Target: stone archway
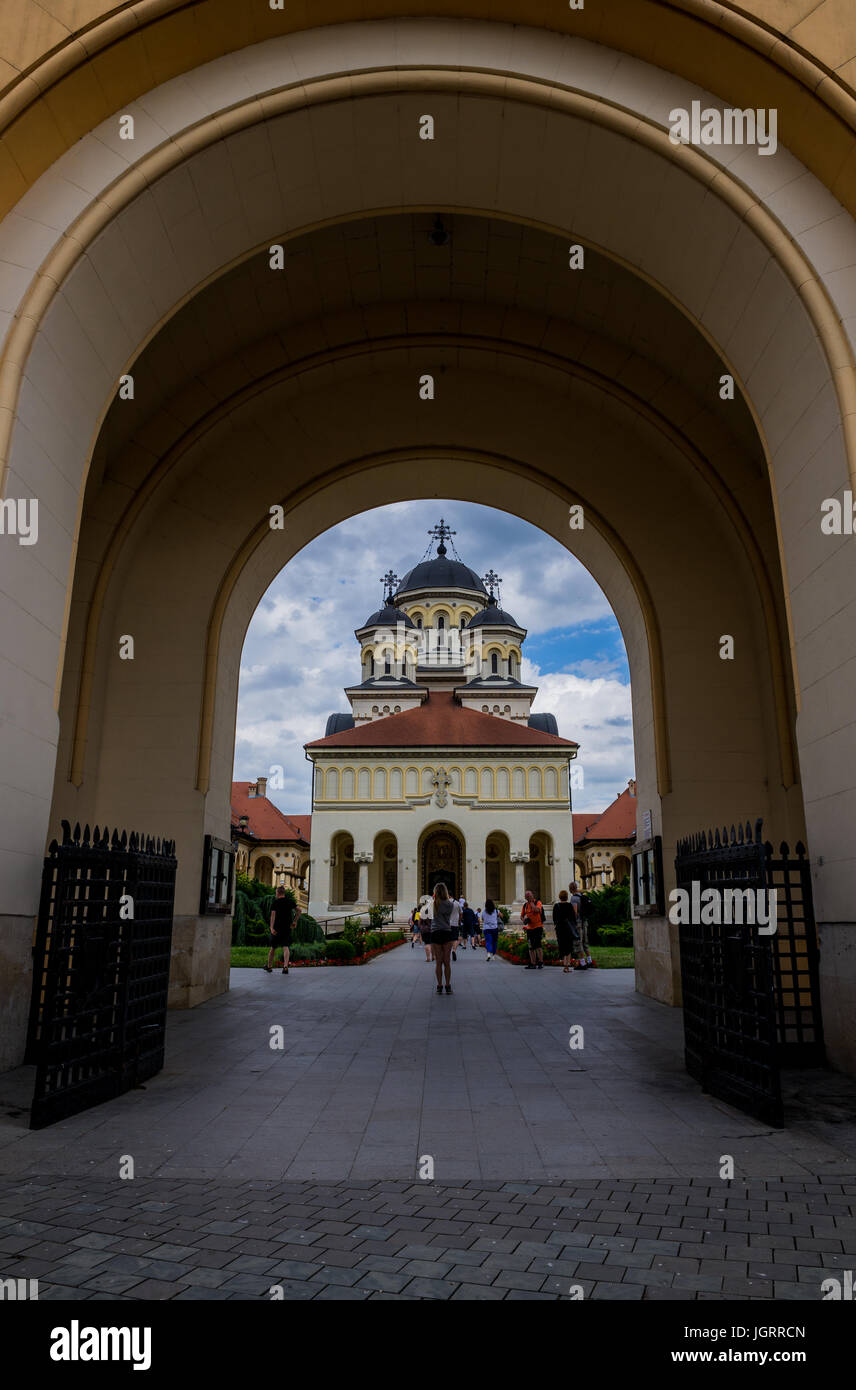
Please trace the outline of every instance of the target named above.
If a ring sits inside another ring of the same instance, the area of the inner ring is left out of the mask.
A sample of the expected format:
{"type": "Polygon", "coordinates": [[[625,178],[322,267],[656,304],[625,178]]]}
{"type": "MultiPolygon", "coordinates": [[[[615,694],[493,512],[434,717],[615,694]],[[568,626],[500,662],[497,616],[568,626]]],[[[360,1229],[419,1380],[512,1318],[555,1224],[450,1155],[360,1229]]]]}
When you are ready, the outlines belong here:
{"type": "MultiPolygon", "coordinates": [[[[842,777],[851,734],[832,712],[840,678],[816,653],[840,646],[835,622],[856,599],[850,554],[814,529],[818,497],[838,493],[851,475],[853,365],[844,280],[854,239],[815,176],[802,172],[796,208],[785,191],[796,181],[791,152],[733,170],[723,155],[670,146],[664,122],[683,77],[633,60],[604,78],[588,45],[564,46],[559,66],[552,35],[505,50],[495,25],[436,23],[436,70],[425,76],[396,25],[373,25],[373,72],[335,76],[364,64],[361,30],[320,33],[310,59],[282,38],[296,81],[270,94],[271,53],[247,47],[240,71],[216,60],[196,74],[206,116],[197,121],[163,89],[147,93],[139,140],[119,172],[106,130],[80,140],[75,198],[59,165],[18,209],[42,229],[36,255],[16,222],[0,229],[19,256],[4,367],[0,433],[8,486],[43,495],[45,548],[3,548],[3,590],[24,662],[9,678],[16,719],[3,728],[12,771],[4,841],[13,859],[4,907],[16,943],[7,956],[20,994],[43,844],[57,816],[128,822],[141,806],[164,808],[181,843],[178,930],[190,955],[214,929],[197,915],[200,844],[204,833],[224,833],[234,720],[235,650],[266,576],[320,530],[375,495],[412,496],[417,468],[458,496],[488,495],[564,538],[601,580],[625,631],[634,679],[641,799],[668,848],[688,825],[731,815],[739,792],[792,840],[804,831],[796,743],[811,790],[809,822],[821,919],[847,932],[855,861],[837,848],[836,829],[856,792],[842,777]],[[373,271],[326,312],[298,296],[340,236],[345,269],[350,241],[376,238],[378,268],[393,264],[404,218],[435,215],[459,218],[461,247],[483,231],[484,280],[492,292],[477,312],[450,273],[448,299],[416,294],[418,334],[407,289],[373,271]],[[530,266],[566,254],[570,235],[585,246],[600,311],[597,330],[551,286],[538,309],[530,266]],[[257,320],[271,291],[268,245],[276,238],[295,262],[294,305],[274,354],[223,310],[230,303],[257,320]],[[457,155],[427,149],[416,186],[403,152],[427,90],[457,155]],[[722,624],[686,623],[685,594],[691,589],[700,614],[723,611],[744,660],[728,670],[712,657],[722,624]],[[429,414],[407,415],[414,351],[445,381],[429,414]],[[506,304],[492,269],[516,238],[514,292],[506,304]],[[150,663],[116,665],[117,637],[133,629],[150,663]],[[708,391],[726,370],[739,388],[728,417],[708,391]],[[115,385],[129,367],[147,389],[119,410],[115,385]],[[267,512],[273,498],[288,513],[290,532],[272,538],[267,512]],[[671,500],[651,517],[646,479],[655,475],[671,500]],[[588,532],[568,535],[569,506],[585,510],[588,532]],[[252,485],[234,488],[236,440],[252,485]],[[625,187],[633,188],[635,218],[621,216],[625,187]],[[484,116],[497,140],[473,144],[484,116]],[[615,368],[615,343],[630,354],[625,374],[615,368]],[[286,484],[279,466],[283,439],[291,445],[286,484]],[[632,338],[635,319],[657,328],[632,338]]],[[[663,920],[640,934],[662,998],[678,998],[673,941],[663,920]]]]}

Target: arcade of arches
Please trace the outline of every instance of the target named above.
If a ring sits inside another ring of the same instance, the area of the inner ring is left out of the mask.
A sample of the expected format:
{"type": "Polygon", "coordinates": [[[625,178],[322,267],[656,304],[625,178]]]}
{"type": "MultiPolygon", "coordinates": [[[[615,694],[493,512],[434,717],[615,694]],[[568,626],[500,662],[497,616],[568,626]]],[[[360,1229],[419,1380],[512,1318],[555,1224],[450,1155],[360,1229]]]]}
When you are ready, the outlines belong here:
{"type": "MultiPolygon", "coordinates": [[[[772,841],[805,839],[812,861],[827,1047],[834,1065],[855,1071],[856,925],[856,553],[852,536],[821,530],[821,506],[856,483],[856,101],[846,27],[827,21],[833,0],[794,0],[784,33],[779,0],[613,3],[580,11],[529,3],[445,5],[446,17],[418,17],[428,6],[341,0],[336,23],[307,29],[306,6],[289,13],[213,0],[109,6],[86,0],[73,8],[84,42],[43,4],[6,0],[1,125],[0,440],[5,529],[0,541],[3,652],[0,1062],[13,1066],[23,1055],[42,856],[62,817],[175,837],[178,861],[172,1002],[211,997],[228,984],[228,923],[198,914],[204,836],[228,836],[238,665],[248,620],[273,577],[306,541],[347,516],[390,501],[434,495],[484,502],[524,517],[570,548],[601,584],[621,625],[631,669],[638,812],[662,839],[668,885],[677,837],[704,826],[760,816],[772,841]],[[668,112],[696,98],[712,105],[778,106],[777,151],[672,145],[668,112]],[[39,501],[37,542],[11,525],[32,498],[39,501]],[[584,269],[569,268],[569,245],[585,247],[584,269]],[[120,138],[119,115],[134,116],[134,140],[120,138]],[[418,137],[423,114],[431,114],[435,139],[418,137]],[[720,660],[721,637],[733,638],[734,660],[720,660]],[[272,505],[284,508],[284,528],[270,527],[272,505]],[[734,378],[735,399],[721,398],[722,377],[734,378]],[[584,528],[569,527],[570,508],[583,508],[584,528]]],[[[637,988],[670,1004],[680,1000],[676,930],[664,916],[636,923],[637,988]]],[[[383,893],[402,868],[384,840],[352,860],[336,845],[336,892],[383,893]]],[[[498,837],[476,848],[509,897],[507,850],[498,837]]],[[[441,870],[440,836],[427,845],[433,874],[441,870]]],[[[464,876],[470,843],[449,854],[464,876]]]]}
{"type": "MultiPolygon", "coordinates": [[[[485,896],[499,903],[518,902],[529,888],[544,902],[553,901],[563,883],[554,867],[551,835],[541,832],[530,841],[528,859],[512,862],[507,835],[491,833],[484,844],[468,843],[464,831],[452,824],[442,823],[431,826],[420,838],[411,882],[413,905],[443,881],[453,896],[471,897],[480,903],[485,896]]],[[[402,866],[397,839],[391,832],[377,835],[371,855],[355,855],[353,837],[343,831],[332,838],[329,859],[329,903],[325,909],[334,915],[351,907],[383,904],[404,920],[410,911],[407,902],[399,892],[399,874],[402,866]]]]}

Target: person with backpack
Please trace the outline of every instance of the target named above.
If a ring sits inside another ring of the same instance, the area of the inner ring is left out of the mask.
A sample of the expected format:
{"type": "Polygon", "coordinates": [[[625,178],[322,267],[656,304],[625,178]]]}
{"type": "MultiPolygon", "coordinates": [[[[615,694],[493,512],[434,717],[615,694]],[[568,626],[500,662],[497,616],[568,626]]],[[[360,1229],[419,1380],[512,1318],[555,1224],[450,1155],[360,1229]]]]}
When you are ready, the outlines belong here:
{"type": "Polygon", "coordinates": [[[468,938],[472,950],[476,950],[478,945],[478,918],[476,913],[465,900],[461,913],[461,933],[466,947],[468,938]]]}
{"type": "Polygon", "coordinates": [[[432,899],[427,896],[421,900],[419,910],[419,927],[422,943],[425,949],[426,961],[431,963],[433,958],[431,941],[432,929],[432,899]]]}
{"type": "Polygon", "coordinates": [[[524,968],[529,969],[543,969],[543,950],[542,945],[545,916],[542,903],[535,896],[531,890],[526,890],[524,903],[521,912],[521,920],[527,935],[530,964],[524,968]]]}
{"type": "Polygon", "coordinates": [[[272,967],[276,951],[281,947],[283,951],[282,974],[288,974],[293,921],[296,915],[295,904],[285,896],[285,887],[281,885],[277,889],[270,916],[270,947],[267,964],[263,967],[266,973],[272,973],[272,967]]]}
{"type": "Polygon", "coordinates": [[[486,899],[483,910],[481,924],[486,954],[486,959],[489,963],[497,953],[497,945],[501,922],[498,910],[492,899],[486,899]]]}
{"type": "Polygon", "coordinates": [[[570,892],[570,901],[575,914],[578,937],[577,950],[577,969],[585,970],[593,967],[593,962],[590,952],[587,929],[588,923],[588,903],[587,894],[581,893],[576,882],[572,882],[569,886],[570,892]]]}
{"type": "Polygon", "coordinates": [[[559,899],[553,906],[552,917],[556,933],[558,953],[563,963],[564,973],[569,973],[571,969],[571,961],[575,957],[580,938],[577,925],[577,911],[570,901],[567,890],[560,890],[559,899]]]}

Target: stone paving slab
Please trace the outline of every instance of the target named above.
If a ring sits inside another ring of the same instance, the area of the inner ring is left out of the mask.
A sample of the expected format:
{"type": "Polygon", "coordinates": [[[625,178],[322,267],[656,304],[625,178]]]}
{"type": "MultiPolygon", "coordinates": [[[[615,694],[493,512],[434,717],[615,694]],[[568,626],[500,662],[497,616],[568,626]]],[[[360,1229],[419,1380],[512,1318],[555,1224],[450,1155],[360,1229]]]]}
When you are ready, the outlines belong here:
{"type": "Polygon", "coordinates": [[[856,1263],[856,1086],[821,1069],[788,1078],[788,1128],[775,1132],[701,1093],[683,1067],[681,1014],[635,994],[631,971],[529,972],[459,951],[452,996],[437,996],[422,953],[403,947],[358,970],[294,971],[287,977],[235,970],[230,994],[169,1018],[166,1068],[143,1087],[38,1133],[26,1128],[32,1068],[0,1076],[0,1278],[39,1278],[42,1298],[91,1300],[266,1299],[275,1283],[287,1299],[550,1300],[569,1297],[572,1284],[596,1299],[817,1299],[823,1278],[856,1263]],[[567,1030],[582,1023],[587,1046],[571,1054],[567,1030]],[[735,1181],[718,1179],[723,1153],[735,1159],[735,1181]],[[275,1023],[285,1028],[284,1050],[268,1046],[275,1023]],[[133,1156],[135,1178],[120,1178],[120,1159],[133,1156]],[[427,1156],[434,1176],[419,1180],[427,1156]]]}
{"type": "Polygon", "coordinates": [[[431,1156],[437,1182],[500,1182],[516,1176],[534,1182],[699,1178],[717,1171],[721,1153],[733,1156],[736,1176],[814,1178],[818,1173],[852,1175],[856,1166],[856,1087],[824,1071],[795,1074],[787,1130],[774,1131],[702,1093],[683,1067],[682,1014],[634,993],[633,971],[529,972],[474,951],[458,951],[453,996],[435,996],[432,971],[421,952],[402,946],[364,967],[342,970],[294,970],[286,977],[257,970],[233,970],[231,992],[198,1008],[169,1015],[165,1069],[143,1087],[37,1133],[26,1128],[33,1068],[0,1075],[0,1174],[116,1175],[121,1154],[133,1155],[137,1177],[159,1175],[177,1184],[202,1177],[353,1181],[416,1177],[421,1156],[431,1156]],[[572,1025],[583,1025],[585,1047],[571,1052],[567,1040],[572,1025]],[[285,1028],[284,1050],[269,1047],[274,1024],[285,1028]]]}
{"type": "Polygon", "coordinates": [[[852,1264],[856,1245],[848,1228],[856,1215],[856,1196],[821,1176],[812,1183],[780,1181],[722,1184],[697,1179],[675,1189],[667,1179],[628,1189],[634,1200],[707,1212],[686,1256],[672,1236],[683,1226],[662,1226],[662,1214],[634,1236],[614,1237],[609,1216],[610,1180],[580,1189],[574,1184],[506,1185],[500,1206],[478,1182],[454,1188],[425,1183],[381,1180],[364,1185],[355,1204],[348,1184],[302,1183],[300,1219],[286,1212],[278,1184],[198,1180],[176,1189],[162,1177],[122,1183],[101,1178],[0,1179],[0,1229],[6,1232],[0,1260],[2,1278],[39,1278],[39,1297],[54,1300],[269,1300],[277,1287],[288,1301],[376,1296],[424,1300],[569,1299],[574,1286],[587,1298],[629,1300],[733,1298],[752,1301],[775,1299],[819,1301],[822,1280],[852,1264]],[[754,1210],[759,1224],[786,1225],[788,1248],[750,1259],[740,1233],[731,1233],[727,1197],[737,1195],[754,1210]],[[77,1221],[96,1226],[103,1211],[113,1211],[110,1235],[83,1231],[45,1253],[42,1231],[45,1207],[61,1212],[83,1204],[89,1209],[77,1221]],[[456,1212],[432,1243],[414,1242],[398,1228],[404,1214],[456,1212]],[[835,1249],[804,1251],[802,1229],[825,1220],[844,1224],[835,1249]],[[259,1227],[259,1205],[265,1206],[266,1255],[246,1255],[244,1231],[259,1227]],[[532,1242],[525,1227],[505,1235],[508,1215],[539,1214],[543,1238],[532,1242]],[[146,1253],[124,1254],[131,1226],[145,1231],[146,1253]],[[168,1239],[169,1228],[187,1215],[185,1244],[178,1248],[168,1239]],[[352,1214],[333,1224],[327,1219],[332,1209],[352,1214]],[[562,1219],[569,1208],[581,1212],[579,1221],[562,1219]],[[496,1239],[476,1233],[496,1226],[496,1239]],[[213,1225],[225,1232],[214,1237],[206,1233],[213,1225]]]}

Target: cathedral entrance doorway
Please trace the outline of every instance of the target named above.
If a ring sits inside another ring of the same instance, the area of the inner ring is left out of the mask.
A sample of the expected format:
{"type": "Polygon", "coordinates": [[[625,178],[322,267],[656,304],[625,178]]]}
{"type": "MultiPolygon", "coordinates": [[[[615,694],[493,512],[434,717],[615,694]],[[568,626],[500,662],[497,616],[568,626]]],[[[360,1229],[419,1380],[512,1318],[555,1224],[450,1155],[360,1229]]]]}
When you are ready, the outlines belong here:
{"type": "Polygon", "coordinates": [[[422,843],[420,882],[422,895],[432,894],[439,883],[444,883],[453,897],[458,897],[464,892],[463,871],[463,847],[461,839],[451,827],[444,826],[435,829],[427,834],[422,843]]]}

